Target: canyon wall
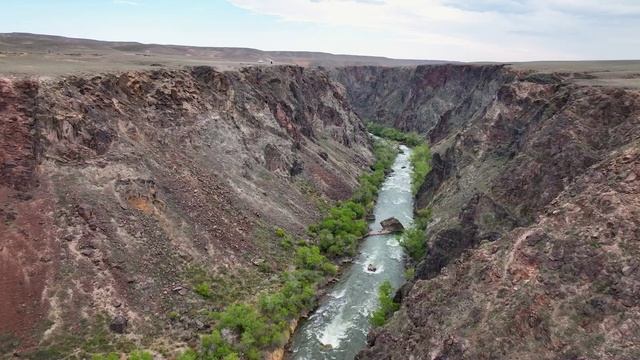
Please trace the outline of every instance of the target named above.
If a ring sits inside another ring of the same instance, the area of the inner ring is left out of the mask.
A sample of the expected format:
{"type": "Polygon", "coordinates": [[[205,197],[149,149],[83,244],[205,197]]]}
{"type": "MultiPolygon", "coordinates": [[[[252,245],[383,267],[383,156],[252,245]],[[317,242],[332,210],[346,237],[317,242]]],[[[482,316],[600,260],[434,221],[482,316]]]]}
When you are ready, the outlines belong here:
{"type": "Polygon", "coordinates": [[[373,121],[424,134],[433,149],[433,169],[417,194],[416,208],[431,208],[433,216],[426,233],[427,255],[416,267],[416,277],[397,294],[403,305],[386,326],[369,333],[370,346],[358,356],[363,359],[636,359],[640,354],[640,268],[637,260],[640,253],[640,92],[631,90],[573,85],[564,74],[537,74],[496,66],[447,65],[401,69],[361,67],[339,69],[332,75],[346,86],[356,113],[373,121]]]}
{"type": "MultiPolygon", "coordinates": [[[[59,77],[51,79],[0,78],[0,109],[2,133],[0,140],[0,271],[0,344],[4,354],[35,348],[51,358],[88,344],[97,336],[109,338],[104,329],[130,334],[138,343],[148,337],[161,344],[163,334],[172,343],[197,339],[197,332],[207,330],[206,312],[236,299],[250,299],[258,291],[278,284],[276,273],[286,270],[293,258],[274,233],[276,225],[298,235],[321,215],[319,210],[329,202],[349,197],[359,174],[371,164],[370,140],[359,118],[351,110],[343,88],[330,80],[325,72],[289,66],[220,72],[206,66],[180,70],[158,70],[59,77]],[[206,299],[192,291],[201,279],[217,279],[206,299]]],[[[105,351],[96,346],[88,351],[105,351]]]]}

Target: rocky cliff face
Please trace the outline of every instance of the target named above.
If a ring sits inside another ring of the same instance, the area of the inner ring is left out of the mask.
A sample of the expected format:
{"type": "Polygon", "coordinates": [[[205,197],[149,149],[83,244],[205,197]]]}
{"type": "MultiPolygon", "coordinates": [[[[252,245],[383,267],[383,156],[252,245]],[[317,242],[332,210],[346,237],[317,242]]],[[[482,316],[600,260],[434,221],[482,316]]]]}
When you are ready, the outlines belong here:
{"type": "Polygon", "coordinates": [[[635,259],[640,255],[640,228],[638,195],[640,120],[640,92],[613,88],[582,87],[570,84],[560,75],[530,74],[499,66],[448,66],[409,69],[345,68],[333,75],[345,84],[356,111],[372,120],[423,133],[430,141],[434,151],[433,168],[417,196],[416,207],[433,209],[433,219],[427,230],[428,254],[416,267],[416,279],[403,289],[403,306],[388,325],[369,334],[371,347],[360,353],[362,359],[634,359],[640,355],[640,330],[637,326],[640,308],[636,300],[640,295],[640,270],[635,259]]]}
{"type": "Polygon", "coordinates": [[[443,116],[450,119],[452,124],[466,121],[478,111],[482,111],[491,100],[500,86],[513,78],[514,74],[503,70],[503,66],[471,66],[444,65],[440,66],[421,66],[409,68],[361,67],[347,67],[334,70],[332,75],[348,89],[348,97],[357,113],[363,118],[405,130],[418,131],[422,133],[432,132],[443,116]]]}
{"type": "Polygon", "coordinates": [[[359,174],[371,162],[370,143],[360,120],[351,110],[343,88],[331,81],[325,73],[298,67],[251,68],[223,73],[204,66],[187,70],[165,70],[64,77],[51,80],[0,79],[0,232],[2,239],[0,246],[0,353],[37,346],[50,356],[86,343],[86,339],[69,340],[76,334],[103,336],[105,327],[135,335],[157,333],[171,334],[171,341],[187,340],[206,325],[199,310],[210,309],[236,297],[249,299],[259,289],[271,286],[274,272],[286,269],[291,259],[272,232],[276,225],[298,234],[320,215],[318,209],[326,200],[348,198],[359,174]],[[197,279],[218,278],[221,287],[212,289],[206,301],[192,291],[197,279]]]}

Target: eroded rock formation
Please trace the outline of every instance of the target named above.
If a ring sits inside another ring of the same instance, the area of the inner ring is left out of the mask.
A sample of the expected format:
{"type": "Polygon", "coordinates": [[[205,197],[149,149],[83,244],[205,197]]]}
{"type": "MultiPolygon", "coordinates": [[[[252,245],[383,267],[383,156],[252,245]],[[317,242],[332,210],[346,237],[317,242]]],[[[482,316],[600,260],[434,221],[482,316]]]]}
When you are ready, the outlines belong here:
{"type": "Polygon", "coordinates": [[[48,80],[0,79],[0,235],[0,335],[11,334],[3,348],[44,349],[70,333],[91,336],[97,328],[137,334],[167,334],[173,328],[188,329],[173,335],[173,341],[187,340],[204,326],[196,310],[210,306],[191,290],[194,266],[223,279],[239,272],[243,274],[237,289],[227,287],[219,296],[243,296],[240,290],[253,292],[261,286],[269,286],[269,272],[259,272],[250,259],[265,259],[260,269],[283,271],[288,263],[278,260],[279,239],[273,236],[274,225],[298,234],[319,217],[318,205],[323,198],[337,200],[349,197],[358,176],[372,162],[369,139],[359,118],[351,110],[342,88],[321,71],[286,66],[221,72],[205,66],[184,70],[160,70],[63,77],[48,80]]]}

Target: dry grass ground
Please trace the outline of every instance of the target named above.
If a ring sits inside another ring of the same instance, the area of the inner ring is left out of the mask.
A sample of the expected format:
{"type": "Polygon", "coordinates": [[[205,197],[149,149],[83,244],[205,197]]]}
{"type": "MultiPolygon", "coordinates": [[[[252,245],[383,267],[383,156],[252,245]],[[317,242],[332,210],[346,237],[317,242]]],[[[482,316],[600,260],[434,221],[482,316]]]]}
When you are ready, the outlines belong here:
{"type": "Polygon", "coordinates": [[[573,82],[584,85],[606,86],[630,88],[640,88],[640,60],[620,60],[618,61],[554,61],[534,62],[514,63],[510,65],[512,68],[520,70],[532,70],[536,72],[545,73],[554,72],[566,74],[571,74],[573,82]]]}
{"type": "Polygon", "coordinates": [[[264,51],[255,49],[241,48],[192,47],[186,46],[146,44],[131,42],[112,42],[81,39],[74,39],[56,36],[18,33],[0,34],[0,74],[9,75],[28,75],[53,76],[74,73],[88,73],[112,71],[136,70],[155,67],[164,67],[173,68],[188,65],[208,65],[224,70],[246,66],[289,64],[305,66],[329,66],[362,65],[399,66],[442,63],[442,61],[424,60],[404,60],[379,57],[347,55],[338,55],[316,52],[264,51]]]}

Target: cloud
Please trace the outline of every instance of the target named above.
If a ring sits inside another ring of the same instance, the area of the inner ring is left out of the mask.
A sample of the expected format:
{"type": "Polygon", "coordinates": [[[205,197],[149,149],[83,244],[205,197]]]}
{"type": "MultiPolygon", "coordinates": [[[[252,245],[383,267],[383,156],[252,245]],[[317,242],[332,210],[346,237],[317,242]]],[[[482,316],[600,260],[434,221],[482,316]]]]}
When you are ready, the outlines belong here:
{"type": "Polygon", "coordinates": [[[618,16],[622,15],[629,16],[640,16],[640,2],[636,0],[615,0],[611,1],[591,0],[544,0],[543,3],[547,6],[554,9],[565,12],[594,16],[618,16]]]}
{"type": "Polygon", "coordinates": [[[526,1],[518,0],[478,0],[474,1],[460,0],[446,0],[442,2],[444,5],[454,7],[462,10],[476,12],[493,12],[510,14],[527,13],[532,12],[526,1]]]}
{"type": "Polygon", "coordinates": [[[118,4],[129,5],[134,6],[138,6],[140,3],[138,1],[130,0],[113,0],[113,3],[118,4]]]}
{"type": "MultiPolygon", "coordinates": [[[[635,17],[640,15],[640,0],[610,0],[606,2],[595,0],[359,0],[228,0],[236,6],[260,14],[275,16],[283,21],[311,23],[327,27],[335,27],[378,34],[383,38],[392,38],[418,47],[413,52],[425,56],[466,60],[492,60],[505,61],[539,59],[559,59],[602,58],[636,51],[635,57],[640,57],[637,50],[624,49],[620,47],[605,50],[611,37],[627,39],[626,43],[631,44],[636,34],[640,34],[640,23],[635,17]]],[[[381,41],[374,46],[386,46],[381,41]]]]}

